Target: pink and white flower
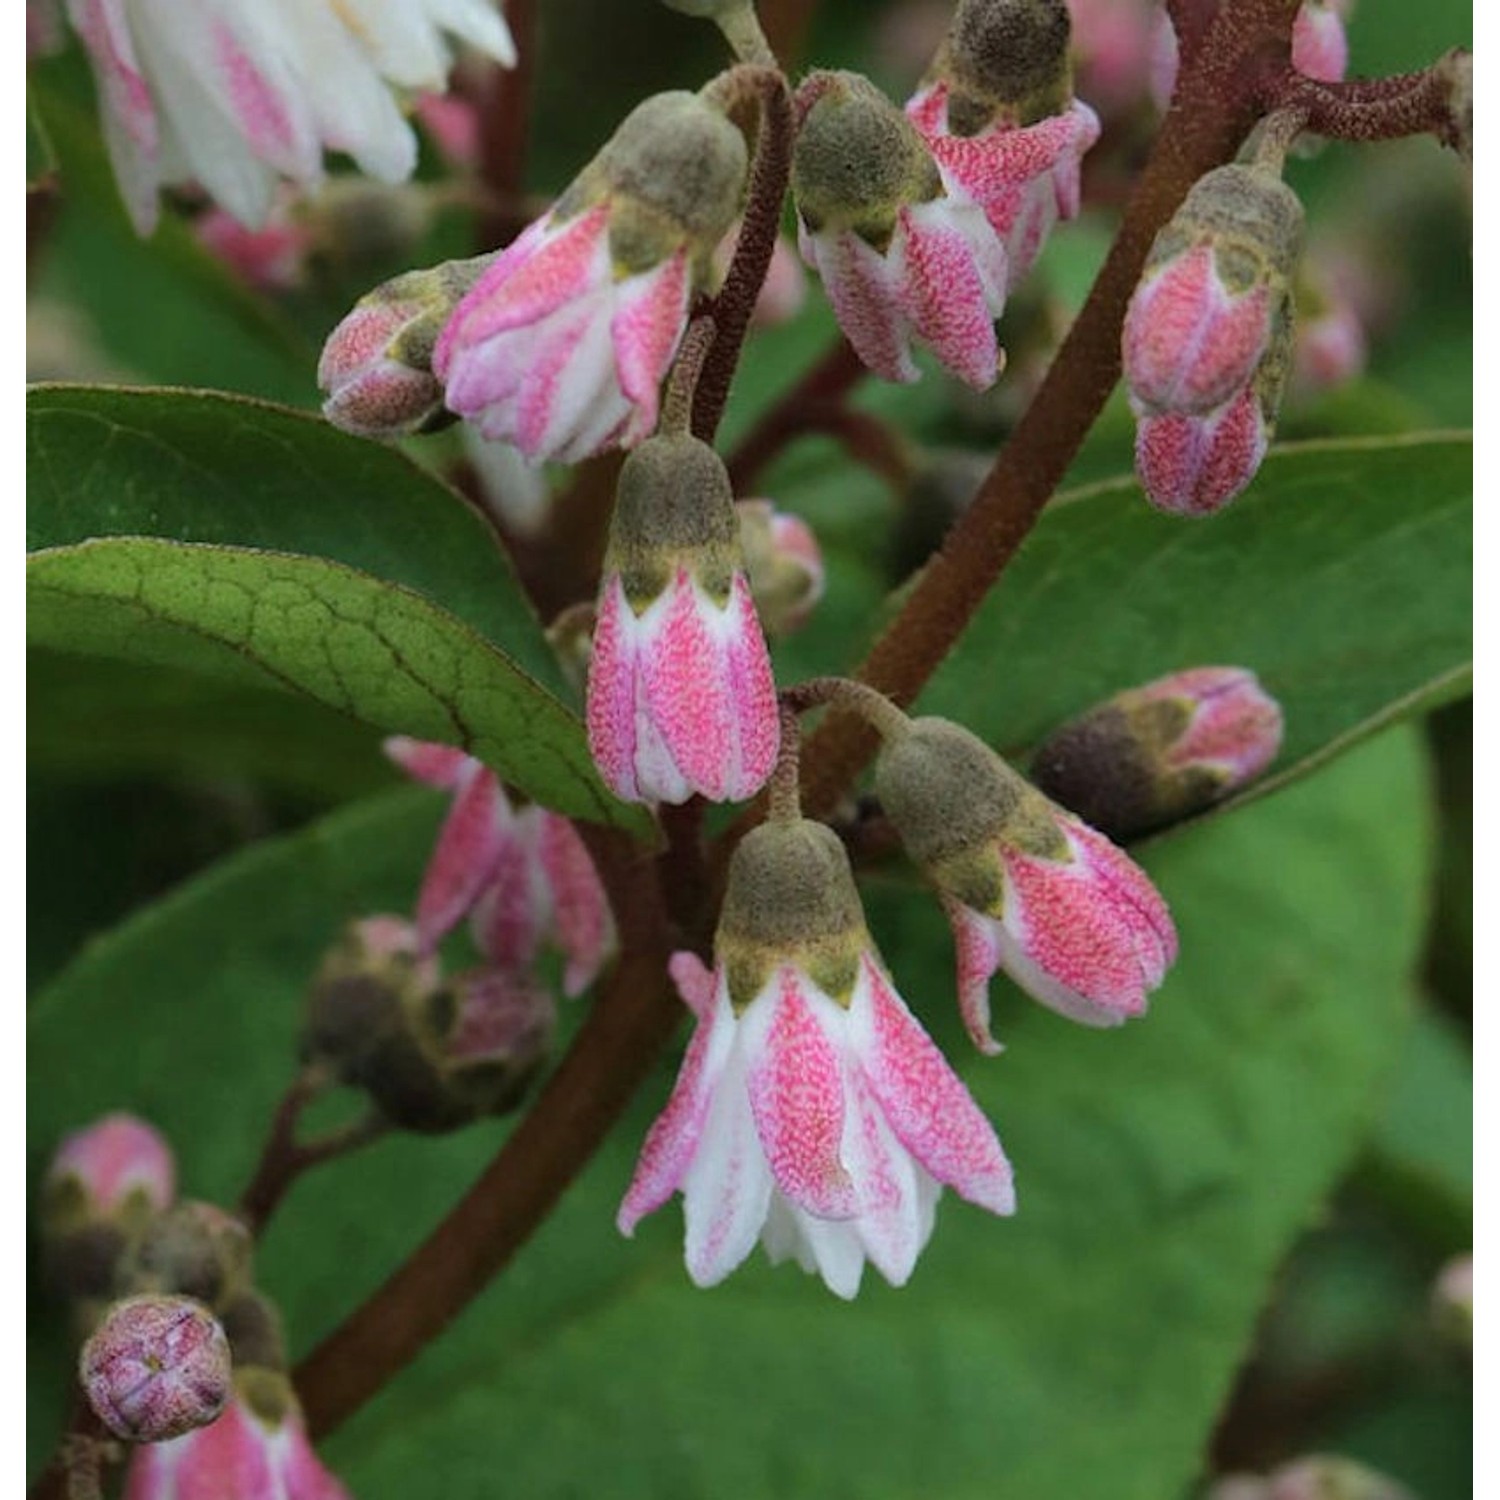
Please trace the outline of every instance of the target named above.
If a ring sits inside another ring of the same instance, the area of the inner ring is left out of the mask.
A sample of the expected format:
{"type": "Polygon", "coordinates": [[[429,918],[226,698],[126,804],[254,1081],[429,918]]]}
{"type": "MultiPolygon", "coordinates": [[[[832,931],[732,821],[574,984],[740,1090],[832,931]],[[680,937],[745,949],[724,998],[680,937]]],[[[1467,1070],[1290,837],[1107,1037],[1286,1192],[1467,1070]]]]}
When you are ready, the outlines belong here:
{"type": "Polygon", "coordinates": [[[699,1286],[714,1286],[745,1260],[759,1239],[774,1264],[792,1258],[844,1299],[856,1295],[867,1258],[891,1285],[904,1286],[932,1232],[942,1186],[999,1215],[1015,1211],[1011,1170],[991,1126],[895,990],[872,948],[860,955],[857,981],[845,1003],[831,997],[795,963],[776,965],[761,991],[737,1013],[723,964],[711,974],[690,952],[675,955],[671,973],[698,1022],[668,1106],[651,1130],[617,1220],[624,1234],[679,1190],[683,1194],[688,1272],[699,1286]]]}
{"type": "Polygon", "coordinates": [[[588,989],[615,948],[615,925],[598,873],[576,829],[567,818],[534,804],[515,811],[498,777],[478,760],[453,747],[394,736],[385,742],[386,753],[413,778],[452,793],[452,803],[425,873],[417,904],[416,923],[420,949],[428,953],[467,914],[477,946],[490,964],[511,972],[529,968],[544,945],[556,945],[565,956],[564,991],[570,998],[588,989]]]}
{"type": "Polygon", "coordinates": [[[1186,516],[1200,516],[1213,513],[1241,493],[1255,476],[1269,446],[1270,430],[1254,387],[1247,384],[1232,401],[1205,414],[1169,413],[1139,417],[1135,450],[1136,470],[1148,499],[1160,510],[1186,516]]]}
{"type": "Polygon", "coordinates": [[[629,115],[612,139],[551,210],[501,253],[459,305],[435,346],[433,369],[446,386],[448,408],[474,423],[485,437],[513,443],[528,459],[574,462],[609,447],[635,445],[656,428],[661,384],[680,343],[693,296],[710,285],[712,253],[738,208],[746,166],[744,140],[723,113],[694,95],[672,93],[650,98],[629,115]]]}
{"type": "Polygon", "coordinates": [[[137,1196],[152,1209],[160,1212],[171,1206],[176,1190],[175,1158],[169,1145],[158,1131],[140,1119],[127,1113],[113,1113],[66,1137],[52,1159],[47,1175],[49,1185],[59,1185],[70,1179],[77,1182],[93,1214],[109,1215],[137,1196]]]}
{"type": "Polygon", "coordinates": [[[926,141],[952,193],[957,190],[979,205],[1005,249],[1007,274],[1004,290],[1012,290],[1030,270],[1057,221],[1075,218],[1081,205],[1081,157],[1099,138],[1100,125],[1094,110],[1075,98],[1062,111],[1025,126],[1008,123],[1003,116],[975,135],[954,134],[949,125],[949,85],[941,79],[920,89],[907,104],[906,113],[926,141]]]}
{"type": "Polygon", "coordinates": [[[142,1445],[133,1451],[125,1478],[123,1500],[350,1500],[349,1492],[320,1462],[307,1437],[299,1410],[285,1378],[257,1368],[236,1378],[236,1393],[222,1416],[209,1425],[168,1441],[142,1445]],[[275,1382],[275,1401],[257,1399],[261,1386],[275,1382]]]}
{"type": "Polygon", "coordinates": [[[69,19],[85,45],[98,83],[107,145],[125,203],[140,234],[154,230],[161,186],[197,179],[224,208],[248,226],[260,224],[272,205],[276,184],[284,177],[309,190],[322,183],[324,150],[348,152],[364,172],[388,182],[405,180],[416,165],[416,141],[402,111],[397,90],[443,90],[452,59],[448,37],[455,36],[505,64],[514,63],[514,49],[500,9],[489,0],[258,0],[253,6],[232,0],[66,0],[69,19]]]}
{"type": "Polygon", "coordinates": [[[638,613],[619,572],[606,573],[592,643],[587,692],[587,720],[591,752],[603,778],[616,795],[628,801],[680,803],[697,794],[714,801],[739,801],[754,795],[770,776],[780,740],[775,684],[766,645],[743,568],[733,571],[726,598],[710,592],[687,566],[678,566],[660,594],[638,613]]]}
{"type": "Polygon", "coordinates": [[[999,841],[996,851],[1004,872],[1003,898],[985,909],[976,909],[945,893],[943,903],[956,937],[960,1011],[975,1045],[989,1054],[1001,1050],[990,1030],[989,982],[1001,968],[1031,997],[1069,1019],[1092,1027],[1112,1027],[1146,1013],[1148,993],[1158,987],[1177,955],[1177,937],[1168,909],[1143,871],[1106,837],[1057,808],[1056,821],[1065,845],[1054,858],[999,841]]]}

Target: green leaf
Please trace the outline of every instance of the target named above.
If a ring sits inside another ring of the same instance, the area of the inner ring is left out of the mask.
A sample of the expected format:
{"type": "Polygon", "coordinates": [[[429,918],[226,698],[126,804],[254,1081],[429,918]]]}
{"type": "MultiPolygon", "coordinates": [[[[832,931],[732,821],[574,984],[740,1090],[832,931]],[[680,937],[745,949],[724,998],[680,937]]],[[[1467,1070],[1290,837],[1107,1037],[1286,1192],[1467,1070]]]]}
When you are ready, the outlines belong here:
{"type": "MultiPolygon", "coordinates": [[[[581,1493],[608,1473],[612,1495],[778,1497],[1068,1496],[1068,1500],[1163,1500],[1192,1478],[1276,1266],[1348,1159],[1400,1040],[1427,870],[1421,757],[1406,733],[1368,747],[1318,779],[1240,817],[1189,831],[1149,855],[1181,928],[1184,955],[1146,1020],[1113,1034],[1079,1029],[1015,996],[996,995],[1004,1057],[978,1059],[953,1016],[951,946],[934,903],[910,893],[870,890],[872,922],[900,983],[995,1120],[1017,1169],[1021,1210],[1006,1223],[945,1197],[934,1239],[908,1289],[891,1291],[872,1272],[855,1306],[842,1305],[794,1269],[754,1260],[712,1293],[687,1283],[675,1204],[624,1243],[611,1222],[645,1128],[671,1085],[665,1062],[623,1126],[511,1268],[442,1339],[328,1446],[328,1458],[364,1500],[437,1492],[452,1500],[493,1496],[496,1484],[538,1500],[581,1493]]],[[[64,1130],[108,1108],[131,1107],[159,1122],[178,1145],[185,1192],[228,1200],[243,1186],[292,1054],[303,987],[321,946],[347,914],[406,907],[441,801],[406,789],[234,858],[89,949],[34,1005],[28,1141],[39,1160],[64,1130]]],[[[496,1146],[502,1126],[444,1139],[386,1141],[299,1184],[270,1232],[260,1263],[262,1284],[282,1302],[299,1350],[321,1336],[415,1245],[496,1146]]],[[[42,1369],[63,1366],[55,1328],[35,1353],[42,1369]]]]}
{"type": "Polygon", "coordinates": [[[597,778],[577,716],[556,696],[566,692],[552,653],[509,565],[481,518],[447,487],[393,450],[340,433],[321,420],[239,398],[203,393],[44,387],[32,392],[29,417],[30,517],[30,638],[50,649],[209,674],[238,688],[290,688],[377,728],[464,744],[528,794],[573,815],[644,830],[648,818],[611,797],[597,778]]]}
{"type": "Polygon", "coordinates": [[[1392,440],[1334,442],[1282,448],[1270,454],[1251,490],[1226,510],[1199,522],[1162,515],[1145,504],[1134,481],[1114,481],[1057,498],[919,701],[920,711],[954,717],[1007,751],[1030,748],[1060,723],[1119,690],[1192,665],[1229,664],[1252,667],[1283,706],[1287,731],[1280,758],[1250,798],[1285,784],[1381,727],[1467,690],[1470,660],[1472,447],[1468,435],[1434,435],[1392,440]]]}

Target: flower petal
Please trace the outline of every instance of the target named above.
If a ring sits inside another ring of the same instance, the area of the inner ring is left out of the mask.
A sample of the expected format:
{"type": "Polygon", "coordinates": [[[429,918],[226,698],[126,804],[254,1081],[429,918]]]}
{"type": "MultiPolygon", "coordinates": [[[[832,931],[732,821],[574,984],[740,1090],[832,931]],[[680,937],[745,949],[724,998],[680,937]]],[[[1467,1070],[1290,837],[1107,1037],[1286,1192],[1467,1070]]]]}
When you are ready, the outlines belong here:
{"type": "Polygon", "coordinates": [[[431,951],[443,936],[466,914],[493,873],[494,864],[501,851],[510,818],[509,803],[495,774],[476,761],[458,790],[439,836],[425,873],[417,905],[416,921],[422,951],[431,951]]]}

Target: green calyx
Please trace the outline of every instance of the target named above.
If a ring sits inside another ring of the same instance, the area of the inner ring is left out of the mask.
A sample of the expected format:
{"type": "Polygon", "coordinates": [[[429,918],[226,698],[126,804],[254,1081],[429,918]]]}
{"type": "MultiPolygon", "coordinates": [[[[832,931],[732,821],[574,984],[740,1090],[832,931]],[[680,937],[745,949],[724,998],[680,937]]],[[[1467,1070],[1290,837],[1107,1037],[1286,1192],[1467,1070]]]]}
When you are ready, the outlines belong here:
{"type": "Polygon", "coordinates": [[[797,135],[790,180],[798,212],[810,233],[853,231],[883,254],[889,244],[901,209],[909,204],[927,202],[944,195],[941,179],[928,147],[905,115],[864,76],[850,72],[815,73],[802,88],[814,97],[797,135]]]}
{"type": "Polygon", "coordinates": [[[1021,127],[1062,112],[1072,100],[1072,76],[1068,53],[1072,23],[1064,0],[962,0],[927,78],[948,85],[948,125],[954,135],[975,136],[996,123],[1021,127]]]}
{"type": "Polygon", "coordinates": [[[700,96],[683,90],[654,95],[636,107],[564,194],[554,212],[559,219],[568,219],[604,201],[610,205],[610,252],[617,278],[653,269],[686,245],[693,260],[696,285],[704,285],[713,252],[739,212],[749,164],[745,139],[723,111],[700,96]]]}
{"type": "Polygon", "coordinates": [[[1277,175],[1262,167],[1234,164],[1211,171],[1197,181],[1171,220],[1158,236],[1146,264],[1146,275],[1197,244],[1206,243],[1213,247],[1217,273],[1230,293],[1241,294],[1259,285],[1286,292],[1302,251],[1305,217],[1299,198],[1277,175]]]}
{"type": "Polygon", "coordinates": [[[661,434],[633,449],[621,469],[604,568],[606,576],[618,571],[630,606],[639,615],[670,585],[679,568],[685,569],[716,604],[726,604],[735,570],[743,567],[738,520],[727,470],[711,446],[685,434],[661,434]]]}
{"type": "Polygon", "coordinates": [[[947,720],[924,717],[913,721],[908,732],[887,741],[876,763],[875,786],[883,808],[913,860],[942,891],[974,909],[998,915],[1005,895],[1001,846],[1061,862],[1072,857],[1051,803],[971,732],[947,720]]]}
{"type": "Polygon", "coordinates": [[[758,996],[781,965],[793,964],[836,1001],[847,1006],[857,978],[861,955],[873,949],[846,850],[832,829],[811,820],[772,820],[752,830],[737,846],[729,868],[727,889],[715,939],[715,958],[726,970],[731,1004],[740,1013],[758,996]]]}

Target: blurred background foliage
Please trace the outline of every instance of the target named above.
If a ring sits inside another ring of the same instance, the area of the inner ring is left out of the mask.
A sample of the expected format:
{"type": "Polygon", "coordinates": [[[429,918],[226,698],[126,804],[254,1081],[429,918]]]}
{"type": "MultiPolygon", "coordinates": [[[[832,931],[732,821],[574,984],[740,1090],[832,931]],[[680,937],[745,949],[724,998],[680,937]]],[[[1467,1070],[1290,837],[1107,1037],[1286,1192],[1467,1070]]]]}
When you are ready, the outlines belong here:
{"type": "MultiPolygon", "coordinates": [[[[635,1146],[671,1075],[665,1063],[629,1120],[515,1269],[329,1450],[361,1497],[433,1492],[413,1477],[442,1471],[445,1493],[720,1495],[982,1495],[1163,1500],[1224,1469],[1263,1469],[1312,1449],[1361,1456],[1431,1500],[1467,1496],[1470,1402],[1466,1357],[1436,1333],[1428,1302],[1435,1271],[1470,1242],[1471,727],[1465,680],[1445,680],[1439,706],[1291,790],[1155,845],[1145,856],[1177,910],[1185,957],[1147,1024],[1101,1039],[1016,1004],[1000,1009],[1008,1056],[966,1072],[1018,1163],[1022,1214],[998,1227],[952,1203],[909,1291],[870,1286],[852,1311],[758,1263],[709,1296],[686,1286],[674,1209],[625,1246],[610,1224],[635,1146]]],[[[82,1118],[125,1104],[169,1129],[193,1194],[233,1196],[289,1063],[301,987],[317,953],[346,914],[408,905],[439,802],[394,786],[373,730],[309,700],[176,668],[104,660],[51,642],[33,651],[29,685],[33,1161],[82,1118]]],[[[428,143],[415,188],[340,205],[306,286],[272,298],[243,286],[170,214],[153,242],[137,241],[116,198],[98,136],[90,82],[76,50],[32,66],[28,154],[37,233],[31,246],[29,348],[34,379],[218,388],[314,410],[316,350],[351,300],[388,274],[474,249],[474,211],[428,143]]],[[[1282,439],[1391,436],[1472,424],[1468,176],[1429,140],[1366,148],[1329,146],[1290,163],[1316,242],[1361,258],[1379,285],[1369,368],[1350,384],[1285,406],[1282,439]]],[[[265,1277],[306,1349],[411,1245],[494,1149],[499,1124],[455,1139],[384,1144],[297,1194],[267,1245],[265,1277]],[[400,1195],[399,1224],[374,1207],[400,1195]]],[[[527,186],[539,208],[644,93],[692,84],[723,64],[712,31],[645,1],[545,0],[527,186]]],[[[902,514],[886,483],[815,436],[791,445],[756,486],[816,525],[831,575],[822,611],[781,653],[783,677],[848,665],[913,558],[892,555],[902,514]]],[[[1059,232],[1001,330],[1013,356],[1082,303],[1148,130],[1137,122],[1107,138],[1083,220],[1059,232]]],[[[1031,715],[1027,736],[1123,682],[1074,653],[1058,673],[1036,623],[1031,633],[956,680],[950,709],[997,733],[1031,715]]],[[[861,67],[904,96],[939,4],[822,0],[803,50],[818,65],[861,67]]],[[[946,1004],[951,958],[924,899],[887,874],[871,879],[872,920],[899,979],[952,1056],[966,1056],[946,1004]]],[[[890,418],[913,443],[992,452],[1018,410],[1007,378],[989,402],[963,399],[932,368],[916,388],[860,386],[855,405],[890,418]]],[[[1461,0],[1360,0],[1350,31],[1354,72],[1404,71],[1471,37],[1461,0]]],[[[796,320],[752,338],[724,427],[728,448],[829,344],[835,325],[815,289],[796,320]]],[[[1373,671],[1361,643],[1382,636],[1390,661],[1466,580],[1419,558],[1348,623],[1347,676],[1373,671]]],[[[63,1398],[66,1353],[57,1319],[37,1297],[32,1467],[50,1450],[63,1398]]],[[[1077,459],[1071,483],[1129,475],[1131,421],[1118,392],[1077,459]]],[[[1225,655],[1212,592],[1170,597],[1172,650],[1225,655]]],[[[1217,567],[1253,569],[1254,521],[1224,517],[1217,567]]],[[[1296,657],[1321,613],[1310,604],[1257,649],[1296,657]]],[[[419,463],[452,470],[452,436],[409,445],[419,463]]],[[[1399,521],[1402,485],[1422,504],[1420,465],[1377,496],[1399,521]]],[[[1151,618],[1150,594],[1112,605],[1112,625],[1151,618]]],[[[1021,613],[1035,591],[1011,583],[1021,613]]]]}

